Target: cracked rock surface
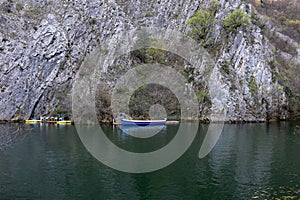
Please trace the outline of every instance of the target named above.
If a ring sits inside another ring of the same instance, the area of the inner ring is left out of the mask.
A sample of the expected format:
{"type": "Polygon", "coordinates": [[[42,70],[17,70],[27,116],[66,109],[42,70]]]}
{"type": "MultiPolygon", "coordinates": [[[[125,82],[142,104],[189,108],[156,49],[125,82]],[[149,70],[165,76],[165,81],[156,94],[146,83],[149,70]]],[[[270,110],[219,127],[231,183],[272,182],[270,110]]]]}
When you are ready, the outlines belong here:
{"type": "MultiPolygon", "coordinates": [[[[153,26],[178,30],[184,33],[188,33],[187,21],[200,6],[205,6],[207,2],[199,0],[149,0],[76,0],[50,1],[38,0],[18,1],[0,0],[0,120],[7,120],[26,119],[43,115],[51,115],[56,109],[61,108],[71,111],[71,88],[76,74],[86,55],[102,42],[118,32],[146,26],[153,26]]],[[[227,120],[236,121],[264,121],[268,118],[276,118],[285,119],[289,116],[288,109],[289,101],[283,86],[275,79],[269,63],[274,55],[272,44],[264,37],[260,28],[251,24],[245,29],[240,29],[234,34],[229,35],[226,41],[217,52],[216,63],[216,72],[224,85],[225,93],[229,96],[227,120]],[[224,73],[224,63],[228,63],[228,66],[224,73]]],[[[252,11],[251,6],[247,6],[240,1],[228,0],[220,0],[221,7],[216,14],[214,37],[216,41],[223,42],[222,22],[231,10],[242,8],[250,15],[252,11]]],[[[206,112],[201,112],[201,118],[206,118],[206,112]]],[[[213,109],[211,106],[199,110],[206,110],[213,109]]],[[[195,80],[204,81],[199,77],[194,77],[195,80]]]]}

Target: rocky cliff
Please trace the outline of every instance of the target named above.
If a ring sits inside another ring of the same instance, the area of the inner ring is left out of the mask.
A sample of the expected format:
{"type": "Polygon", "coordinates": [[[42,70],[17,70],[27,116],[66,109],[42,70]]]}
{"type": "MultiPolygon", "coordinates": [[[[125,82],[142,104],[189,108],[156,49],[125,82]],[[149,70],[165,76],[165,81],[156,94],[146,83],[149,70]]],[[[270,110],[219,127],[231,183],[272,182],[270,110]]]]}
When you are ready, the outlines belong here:
{"type": "MultiPolygon", "coordinates": [[[[24,119],[58,113],[71,113],[71,88],[76,74],[86,55],[104,40],[121,31],[146,26],[175,29],[187,34],[189,30],[187,23],[194,13],[203,6],[208,6],[209,1],[193,0],[158,0],[154,1],[138,0],[86,0],[42,1],[0,0],[0,7],[0,91],[0,120],[24,119]]],[[[226,16],[232,11],[240,8],[250,16],[255,12],[252,6],[239,1],[229,0],[219,0],[220,6],[215,14],[214,27],[212,37],[216,48],[212,52],[218,70],[224,83],[228,89],[229,100],[227,104],[229,121],[264,121],[270,119],[286,119],[295,111],[290,109],[290,98],[292,94],[287,90],[287,86],[281,83],[278,77],[278,68],[272,64],[277,50],[263,33],[261,27],[252,19],[250,24],[245,27],[240,27],[232,33],[225,33],[222,23],[226,16]]],[[[204,99],[199,99],[200,105],[208,105],[200,108],[202,120],[206,118],[206,110],[213,109],[210,104],[201,104],[204,99]]],[[[194,69],[189,73],[196,74],[194,69]]],[[[130,60],[136,60],[131,55],[130,60]]],[[[113,73],[118,73],[117,68],[113,73]]]]}

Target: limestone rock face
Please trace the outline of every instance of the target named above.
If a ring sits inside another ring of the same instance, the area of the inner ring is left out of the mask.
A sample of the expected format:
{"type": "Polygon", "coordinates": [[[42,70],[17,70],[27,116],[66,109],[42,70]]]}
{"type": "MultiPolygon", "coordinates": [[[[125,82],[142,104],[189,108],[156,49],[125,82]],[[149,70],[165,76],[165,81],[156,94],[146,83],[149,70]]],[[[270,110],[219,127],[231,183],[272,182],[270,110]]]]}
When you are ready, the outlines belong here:
{"type": "MultiPolygon", "coordinates": [[[[200,6],[204,6],[209,2],[197,0],[154,0],[82,0],[46,1],[20,0],[16,1],[2,0],[0,6],[0,120],[26,119],[43,115],[49,115],[60,109],[71,111],[71,88],[76,74],[86,55],[102,42],[116,33],[134,28],[154,26],[161,28],[174,29],[186,34],[188,30],[187,21],[200,6]]],[[[258,26],[251,24],[245,28],[241,28],[225,37],[222,22],[231,11],[240,8],[250,15],[252,11],[251,6],[235,0],[220,0],[220,7],[216,15],[213,36],[216,43],[221,43],[220,47],[215,56],[216,69],[220,75],[229,99],[227,103],[227,120],[238,121],[263,121],[269,118],[278,118],[285,119],[289,115],[288,110],[289,100],[283,87],[274,76],[275,69],[271,69],[270,63],[274,54],[274,48],[263,34],[258,26]]],[[[210,105],[201,109],[200,118],[208,118],[206,110],[213,109],[210,105]]],[[[195,75],[194,80],[204,81],[195,75]]],[[[106,63],[108,71],[111,65],[111,63],[106,63]]],[[[107,77],[107,82],[112,81],[111,77],[107,77]]],[[[128,65],[129,61],[124,62],[128,65]]]]}

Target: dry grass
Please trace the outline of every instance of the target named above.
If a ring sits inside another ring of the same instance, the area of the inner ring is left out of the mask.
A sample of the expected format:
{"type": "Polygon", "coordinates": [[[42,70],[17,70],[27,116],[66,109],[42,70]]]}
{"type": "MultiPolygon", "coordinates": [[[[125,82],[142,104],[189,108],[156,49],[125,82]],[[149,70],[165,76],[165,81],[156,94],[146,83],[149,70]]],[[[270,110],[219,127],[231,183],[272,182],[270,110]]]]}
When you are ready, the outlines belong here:
{"type": "Polygon", "coordinates": [[[266,16],[267,17],[280,29],[282,33],[290,37],[299,43],[300,43],[300,1],[298,0],[244,0],[249,3],[250,3],[255,6],[256,10],[261,14],[266,16]]]}

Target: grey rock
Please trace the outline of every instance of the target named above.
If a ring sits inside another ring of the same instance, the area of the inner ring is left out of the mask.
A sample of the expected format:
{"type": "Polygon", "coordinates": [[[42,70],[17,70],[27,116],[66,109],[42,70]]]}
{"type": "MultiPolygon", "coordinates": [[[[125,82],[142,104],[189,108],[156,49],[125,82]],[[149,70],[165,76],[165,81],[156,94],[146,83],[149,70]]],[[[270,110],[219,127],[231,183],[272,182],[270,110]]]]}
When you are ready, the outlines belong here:
{"type": "MultiPolygon", "coordinates": [[[[25,119],[42,115],[50,115],[57,107],[61,106],[70,111],[71,107],[71,99],[70,95],[73,81],[78,70],[86,55],[102,42],[114,34],[122,31],[145,26],[153,26],[179,30],[184,33],[188,33],[187,21],[199,7],[206,3],[198,0],[183,1],[165,0],[158,1],[134,0],[125,1],[121,0],[98,1],[94,0],[56,1],[29,1],[24,2],[24,8],[19,12],[12,7],[12,13],[2,12],[0,18],[0,45],[3,49],[0,53],[0,120],[25,119]]],[[[284,120],[288,115],[287,107],[289,103],[283,87],[277,81],[272,79],[272,71],[269,64],[270,59],[274,56],[272,52],[273,47],[263,35],[259,27],[251,25],[245,29],[241,29],[228,37],[228,43],[223,43],[217,59],[217,63],[225,61],[229,63],[230,74],[226,74],[218,64],[215,73],[223,82],[222,92],[230,98],[225,107],[228,107],[227,120],[234,121],[261,121],[273,116],[278,116],[284,120]],[[249,82],[253,76],[257,87],[257,91],[250,90],[249,82]]],[[[241,1],[228,0],[230,1],[220,0],[221,7],[216,15],[213,36],[215,43],[223,41],[222,22],[226,16],[231,10],[239,8],[247,9],[241,1]]],[[[216,108],[207,106],[201,107],[201,118],[209,118],[209,114],[225,101],[216,96],[211,99],[216,108]]],[[[203,80],[202,74],[193,69],[193,74],[196,84],[203,83],[206,87],[208,83],[203,80]]],[[[110,68],[114,63],[105,63],[104,72],[111,70],[116,74],[116,70],[110,68]]],[[[116,80],[117,76],[111,80],[107,74],[106,80],[108,85],[113,85],[116,80]]],[[[129,66],[131,61],[119,62],[129,66]]],[[[300,57],[300,49],[298,49],[298,62],[300,57]]],[[[114,46],[108,46],[108,50],[112,50],[114,46]]],[[[293,42],[289,38],[285,38],[289,42],[293,42]]]]}

